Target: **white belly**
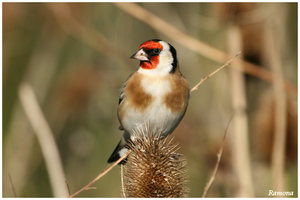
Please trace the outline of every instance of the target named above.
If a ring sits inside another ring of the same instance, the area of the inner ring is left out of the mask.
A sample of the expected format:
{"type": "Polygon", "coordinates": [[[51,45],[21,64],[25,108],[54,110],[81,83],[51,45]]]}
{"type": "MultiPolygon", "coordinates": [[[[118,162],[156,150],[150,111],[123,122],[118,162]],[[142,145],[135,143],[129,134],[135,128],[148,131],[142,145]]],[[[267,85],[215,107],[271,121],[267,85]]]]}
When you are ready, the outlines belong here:
{"type": "Polygon", "coordinates": [[[159,102],[161,100],[157,100],[152,103],[153,104],[152,106],[148,108],[142,113],[138,110],[133,109],[128,107],[127,112],[126,112],[122,121],[123,128],[128,132],[131,133],[136,130],[143,130],[144,132],[149,129],[158,133],[159,134],[166,135],[170,133],[177,125],[179,118],[178,120],[178,115],[174,115],[165,105],[159,102]]]}

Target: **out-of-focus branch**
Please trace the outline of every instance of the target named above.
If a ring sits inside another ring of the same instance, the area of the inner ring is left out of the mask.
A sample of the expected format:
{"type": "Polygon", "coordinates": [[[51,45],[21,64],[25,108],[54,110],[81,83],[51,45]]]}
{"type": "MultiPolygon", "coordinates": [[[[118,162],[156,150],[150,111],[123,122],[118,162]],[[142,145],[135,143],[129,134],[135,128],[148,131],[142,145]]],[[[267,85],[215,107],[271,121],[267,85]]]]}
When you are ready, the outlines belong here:
{"type": "Polygon", "coordinates": [[[191,92],[192,92],[198,89],[198,87],[208,79],[210,78],[218,72],[224,68],[230,65],[234,60],[235,59],[240,55],[241,55],[241,52],[238,52],[235,56],[226,62],[225,64],[218,68],[214,71],[208,75],[202,78],[190,91],[191,92]]]}
{"type": "Polygon", "coordinates": [[[42,153],[44,157],[46,164],[47,170],[49,175],[51,186],[53,191],[54,197],[68,197],[68,191],[65,182],[65,177],[58,149],[56,145],[55,140],[48,124],[42,112],[35,95],[33,89],[27,83],[21,83],[18,94],[21,103],[32,127],[33,128],[41,147],[42,153]]]}
{"type": "MultiPolygon", "coordinates": [[[[286,134],[286,117],[287,109],[286,94],[284,88],[284,80],[281,63],[280,56],[280,50],[279,39],[275,35],[275,30],[277,36],[278,25],[277,28],[273,20],[277,19],[273,19],[267,22],[266,33],[266,47],[268,47],[266,51],[269,64],[276,78],[273,85],[273,89],[275,106],[275,110],[274,137],[272,153],[272,177],[273,189],[279,191],[284,191],[284,183],[285,161],[286,134]]],[[[281,10],[284,12],[284,9],[281,10]]]]}
{"type": "Polygon", "coordinates": [[[72,13],[69,6],[64,3],[55,4],[57,3],[48,3],[46,5],[51,12],[62,29],[66,33],[89,45],[89,46],[105,55],[113,60],[116,60],[116,58],[120,58],[123,62],[123,63],[128,65],[128,56],[126,56],[118,49],[111,44],[107,38],[98,31],[87,25],[82,23],[75,18],[72,13]]]}
{"type": "MultiPolygon", "coordinates": [[[[31,126],[25,118],[23,109],[19,102],[16,102],[16,104],[10,120],[8,131],[5,137],[5,142],[3,142],[3,149],[5,149],[3,156],[3,175],[8,171],[13,172],[13,179],[16,193],[20,195],[27,184],[28,186],[29,178],[35,170],[43,158],[41,154],[36,154],[34,151],[36,148],[34,144],[35,140],[35,135],[32,131],[28,132],[23,130],[30,129],[31,126]],[[34,154],[35,160],[31,159],[34,154]],[[19,164],[22,158],[22,165],[19,164]]],[[[65,37],[61,35],[57,35],[49,38],[47,24],[44,27],[40,29],[41,33],[37,38],[36,44],[30,56],[26,69],[26,73],[23,75],[25,80],[30,83],[34,91],[40,91],[37,95],[39,99],[39,102],[44,102],[50,87],[56,70],[59,65],[57,65],[60,51],[63,46],[65,41],[65,37]]],[[[3,184],[4,189],[8,183],[4,175],[3,184]]],[[[4,190],[4,197],[5,195],[5,188],[4,190]]]]}
{"type": "Polygon", "coordinates": [[[76,196],[82,192],[86,190],[87,190],[91,189],[91,185],[93,184],[105,175],[110,171],[118,164],[124,159],[131,153],[131,150],[128,151],[114,163],[110,166],[104,171],[98,174],[97,177],[96,177],[90,182],[86,185],[73,194],[68,196],[70,197],[68,198],[72,198],[76,196]]]}
{"type": "MultiPolygon", "coordinates": [[[[232,106],[236,115],[233,121],[232,149],[233,157],[233,165],[235,173],[237,177],[238,184],[237,197],[252,197],[254,194],[251,169],[251,165],[249,147],[248,119],[246,112],[247,105],[246,100],[245,82],[243,73],[235,69],[230,69],[231,85],[231,96],[232,106]]],[[[230,52],[235,52],[241,48],[241,37],[240,30],[235,25],[230,25],[227,32],[228,41],[228,45],[230,49],[230,52]]],[[[241,65],[241,61],[238,61],[233,64],[236,65],[241,65]]]]}
{"type": "Polygon", "coordinates": [[[124,11],[145,23],[152,27],[152,28],[169,37],[186,47],[212,60],[219,62],[225,62],[229,57],[227,54],[197,39],[190,36],[179,30],[175,27],[162,19],[138,5],[134,3],[118,3],[120,2],[114,4],[124,11]]]}
{"type": "MultiPolygon", "coordinates": [[[[207,58],[221,63],[226,62],[226,60],[230,59],[229,55],[189,35],[179,30],[174,26],[138,5],[134,3],[118,3],[120,2],[114,4],[124,11],[143,22],[147,24],[157,31],[163,34],[184,46],[207,58]]],[[[235,65],[231,66],[242,70],[244,72],[267,82],[272,83],[273,79],[273,75],[267,70],[254,64],[241,59],[240,58],[241,65],[239,66],[235,65]]],[[[285,84],[286,88],[289,92],[293,94],[297,94],[297,87],[286,79],[285,84]]]]}

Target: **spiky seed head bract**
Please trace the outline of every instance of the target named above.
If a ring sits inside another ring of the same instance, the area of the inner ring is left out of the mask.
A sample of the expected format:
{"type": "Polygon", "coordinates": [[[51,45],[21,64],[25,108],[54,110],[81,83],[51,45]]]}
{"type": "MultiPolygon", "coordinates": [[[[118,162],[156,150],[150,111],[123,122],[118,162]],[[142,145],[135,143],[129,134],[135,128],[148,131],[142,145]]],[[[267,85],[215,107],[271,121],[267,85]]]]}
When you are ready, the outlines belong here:
{"type": "Polygon", "coordinates": [[[148,130],[147,133],[139,133],[135,134],[134,141],[129,145],[132,152],[128,157],[128,161],[124,169],[124,188],[126,197],[138,197],[142,198],[153,197],[186,197],[188,190],[186,186],[186,171],[185,169],[186,163],[181,154],[177,153],[178,146],[171,143],[173,142],[168,137],[163,139],[161,138],[160,134],[148,130]]]}

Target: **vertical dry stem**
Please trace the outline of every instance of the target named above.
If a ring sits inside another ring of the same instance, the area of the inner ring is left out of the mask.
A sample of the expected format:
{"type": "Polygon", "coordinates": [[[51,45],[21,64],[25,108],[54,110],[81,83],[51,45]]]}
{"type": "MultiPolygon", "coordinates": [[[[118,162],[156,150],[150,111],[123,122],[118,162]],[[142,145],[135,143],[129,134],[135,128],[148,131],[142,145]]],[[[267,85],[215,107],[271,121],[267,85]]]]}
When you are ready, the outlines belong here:
{"type": "Polygon", "coordinates": [[[122,163],[121,165],[121,180],[122,194],[125,199],[126,197],[126,195],[124,185],[124,174],[123,171],[124,173],[123,167],[124,169],[124,165],[122,163]]]}
{"type": "Polygon", "coordinates": [[[275,117],[274,138],[272,156],[272,177],[273,189],[279,191],[284,191],[284,176],[285,156],[286,134],[286,107],[286,94],[284,88],[284,80],[281,63],[280,55],[279,38],[275,36],[275,32],[278,36],[278,28],[275,23],[277,18],[267,21],[266,32],[266,48],[267,46],[266,52],[269,59],[268,61],[275,76],[275,80],[273,86],[274,95],[275,103],[275,117]]]}
{"type": "MultiPolygon", "coordinates": [[[[248,121],[246,111],[245,82],[243,72],[232,68],[230,72],[231,77],[232,105],[236,115],[233,121],[233,128],[232,143],[233,162],[234,168],[238,181],[238,186],[239,188],[237,194],[238,197],[252,197],[254,194],[252,179],[249,148],[248,121]]],[[[231,52],[235,52],[241,49],[241,45],[240,32],[238,28],[232,25],[228,29],[228,44],[231,52]]],[[[233,64],[237,65],[241,65],[241,62],[238,61],[233,64]]]]}

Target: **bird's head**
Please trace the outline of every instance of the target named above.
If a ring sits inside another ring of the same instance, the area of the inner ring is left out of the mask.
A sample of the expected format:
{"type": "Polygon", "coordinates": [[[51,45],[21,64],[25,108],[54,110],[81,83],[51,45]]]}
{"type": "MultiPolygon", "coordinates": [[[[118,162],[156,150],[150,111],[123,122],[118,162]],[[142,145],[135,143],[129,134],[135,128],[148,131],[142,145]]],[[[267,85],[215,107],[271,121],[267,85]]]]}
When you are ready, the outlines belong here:
{"type": "Polygon", "coordinates": [[[156,74],[161,74],[174,73],[177,66],[177,58],[176,51],[174,47],[168,43],[164,41],[156,39],[152,39],[154,40],[149,40],[141,44],[138,51],[129,58],[131,58],[136,59],[140,61],[140,69],[138,69],[142,72],[156,74]]]}

